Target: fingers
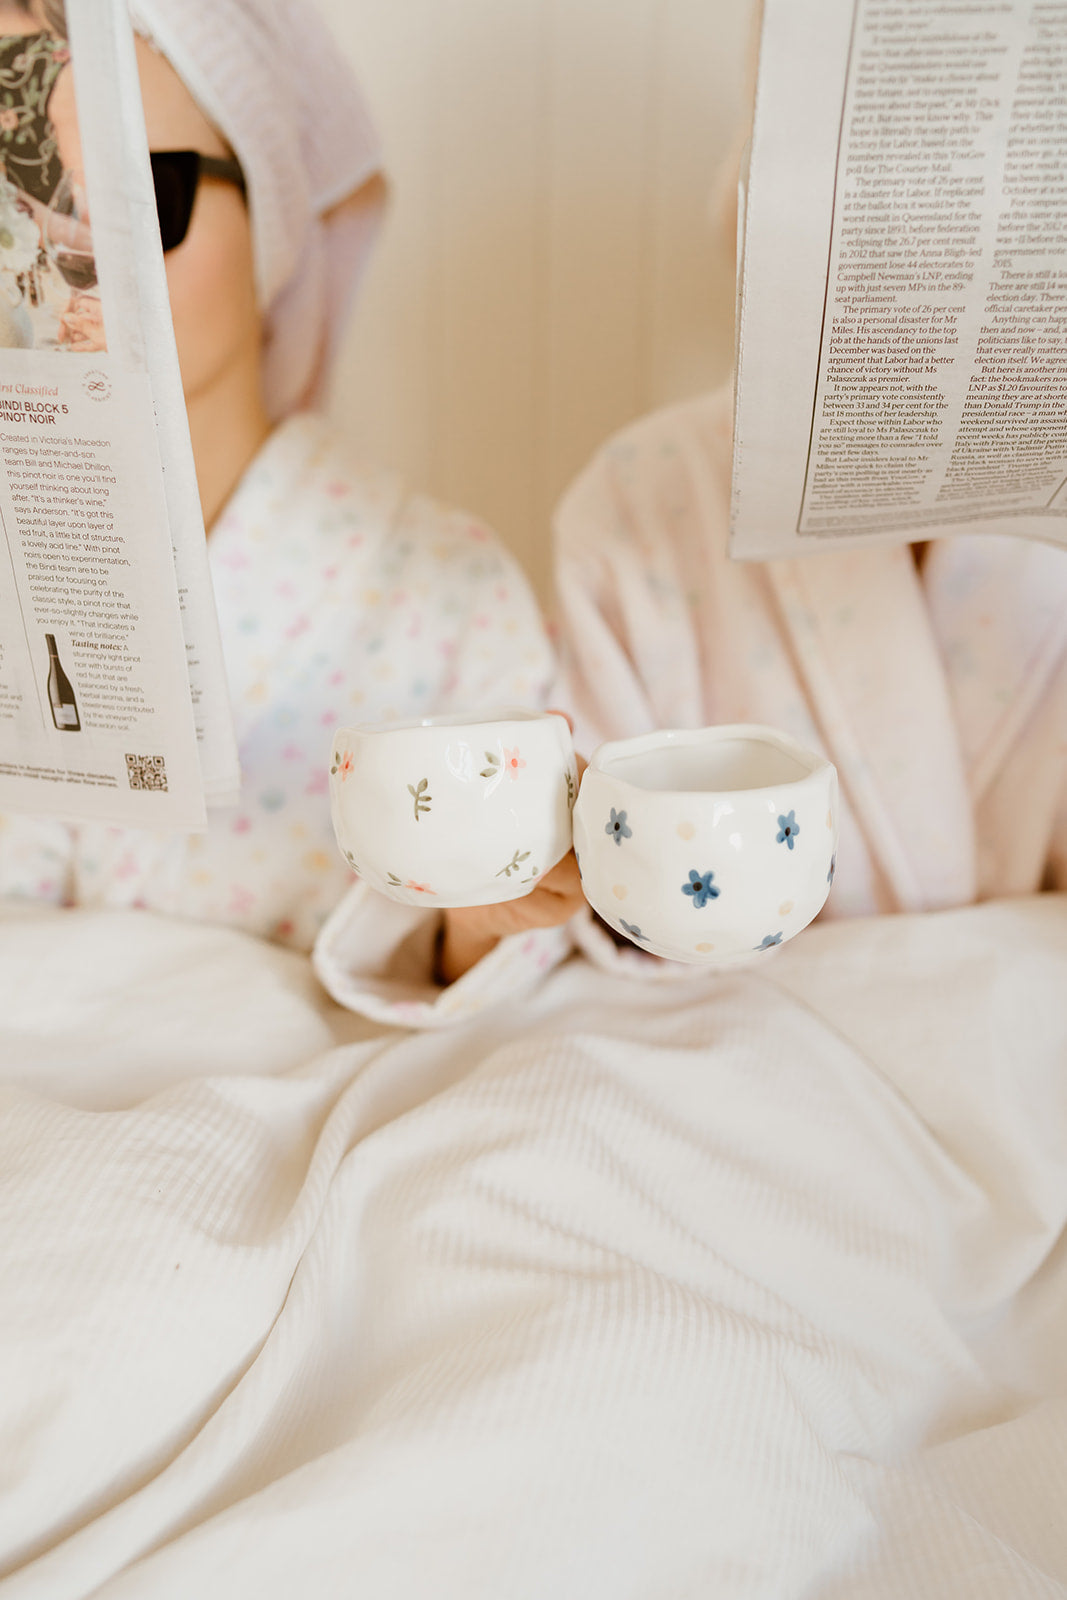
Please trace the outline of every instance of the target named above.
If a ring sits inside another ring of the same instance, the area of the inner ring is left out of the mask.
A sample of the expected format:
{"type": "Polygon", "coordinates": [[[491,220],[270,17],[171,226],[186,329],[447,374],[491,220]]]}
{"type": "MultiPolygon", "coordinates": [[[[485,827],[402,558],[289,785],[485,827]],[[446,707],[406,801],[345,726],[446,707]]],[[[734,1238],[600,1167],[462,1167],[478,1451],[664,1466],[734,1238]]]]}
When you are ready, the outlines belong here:
{"type": "Polygon", "coordinates": [[[574,899],[578,901],[582,900],[581,880],[573,850],[570,850],[550,871],[543,875],[529,899],[542,894],[549,894],[566,899],[574,899]]]}

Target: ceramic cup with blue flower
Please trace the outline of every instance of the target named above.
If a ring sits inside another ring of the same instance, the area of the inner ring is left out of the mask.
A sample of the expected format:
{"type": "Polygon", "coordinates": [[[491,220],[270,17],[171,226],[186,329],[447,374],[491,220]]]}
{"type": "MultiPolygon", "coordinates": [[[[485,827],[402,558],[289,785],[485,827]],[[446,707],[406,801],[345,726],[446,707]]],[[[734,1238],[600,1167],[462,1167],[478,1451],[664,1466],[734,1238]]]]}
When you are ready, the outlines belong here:
{"type": "Polygon", "coordinates": [[[571,812],[579,783],[568,721],[558,714],[504,709],[336,729],[331,747],[330,790],[334,829],[344,857],[370,886],[400,903],[433,907],[484,906],[525,896],[571,847],[571,812]]]}
{"type": "Polygon", "coordinates": [[[712,965],[736,961],[777,947],[806,927],[823,907],[834,875],[838,826],[838,784],[834,766],[785,734],[768,727],[745,724],[694,730],[670,730],[599,746],[583,776],[573,818],[574,844],[586,898],[605,921],[645,951],[681,962],[712,965]]]}

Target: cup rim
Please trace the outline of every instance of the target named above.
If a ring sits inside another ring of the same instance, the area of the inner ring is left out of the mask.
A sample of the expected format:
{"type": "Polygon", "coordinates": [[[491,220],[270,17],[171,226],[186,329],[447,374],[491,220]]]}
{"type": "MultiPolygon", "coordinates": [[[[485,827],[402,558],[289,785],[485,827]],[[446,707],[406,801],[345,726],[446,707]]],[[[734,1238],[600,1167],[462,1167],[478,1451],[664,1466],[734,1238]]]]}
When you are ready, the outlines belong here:
{"type": "Polygon", "coordinates": [[[594,749],[588,763],[587,773],[596,773],[620,788],[636,795],[663,797],[674,800],[691,799],[694,793],[735,797],[754,796],[801,785],[833,765],[829,760],[780,730],[765,725],[744,723],[715,725],[696,729],[664,729],[631,738],[604,742],[594,749]],[[796,760],[806,769],[802,776],[744,788],[692,790],[650,789],[606,769],[604,763],[620,757],[636,756],[658,748],[675,748],[716,743],[729,739],[745,739],[753,743],[769,744],[796,760]]]}
{"type": "Polygon", "coordinates": [[[428,716],[357,724],[339,724],[334,728],[331,736],[334,740],[343,735],[379,735],[430,730],[458,731],[469,728],[484,728],[490,726],[556,720],[569,730],[566,718],[560,712],[518,707],[496,707],[483,712],[446,712],[428,716]]]}

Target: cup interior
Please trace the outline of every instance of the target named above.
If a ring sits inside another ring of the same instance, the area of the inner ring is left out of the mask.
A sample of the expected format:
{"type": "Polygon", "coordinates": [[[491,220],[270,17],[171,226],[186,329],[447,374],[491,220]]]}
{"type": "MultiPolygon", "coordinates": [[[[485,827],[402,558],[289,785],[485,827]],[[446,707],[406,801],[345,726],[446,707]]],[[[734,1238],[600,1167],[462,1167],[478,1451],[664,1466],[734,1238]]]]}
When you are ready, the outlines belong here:
{"type": "Polygon", "coordinates": [[[382,735],[422,730],[461,730],[497,723],[528,722],[543,722],[552,718],[563,721],[556,713],[537,711],[524,708],[503,707],[480,712],[445,713],[429,716],[336,728],[335,735],[382,735]]]}
{"type": "Polygon", "coordinates": [[[809,774],[811,767],[786,750],[769,741],[740,737],[728,737],[707,742],[667,743],[645,750],[607,758],[600,769],[607,775],[646,790],[664,792],[727,792],[751,790],[798,781],[809,774]]]}

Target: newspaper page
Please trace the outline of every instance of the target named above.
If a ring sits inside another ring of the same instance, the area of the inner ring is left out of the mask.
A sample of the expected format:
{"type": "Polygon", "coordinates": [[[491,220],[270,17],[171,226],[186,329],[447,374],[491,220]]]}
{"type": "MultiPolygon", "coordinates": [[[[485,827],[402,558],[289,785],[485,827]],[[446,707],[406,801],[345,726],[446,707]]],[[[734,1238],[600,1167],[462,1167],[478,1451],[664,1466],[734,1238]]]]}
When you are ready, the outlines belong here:
{"type": "Polygon", "coordinates": [[[1067,0],[766,0],[741,247],[731,552],[748,560],[976,532],[1008,533],[1067,544],[1067,0]]]}
{"type": "Polygon", "coordinates": [[[170,316],[126,0],[30,0],[26,6],[3,3],[0,54],[0,808],[156,828],[203,827],[206,798],[228,798],[237,787],[237,763],[170,316]]]}

